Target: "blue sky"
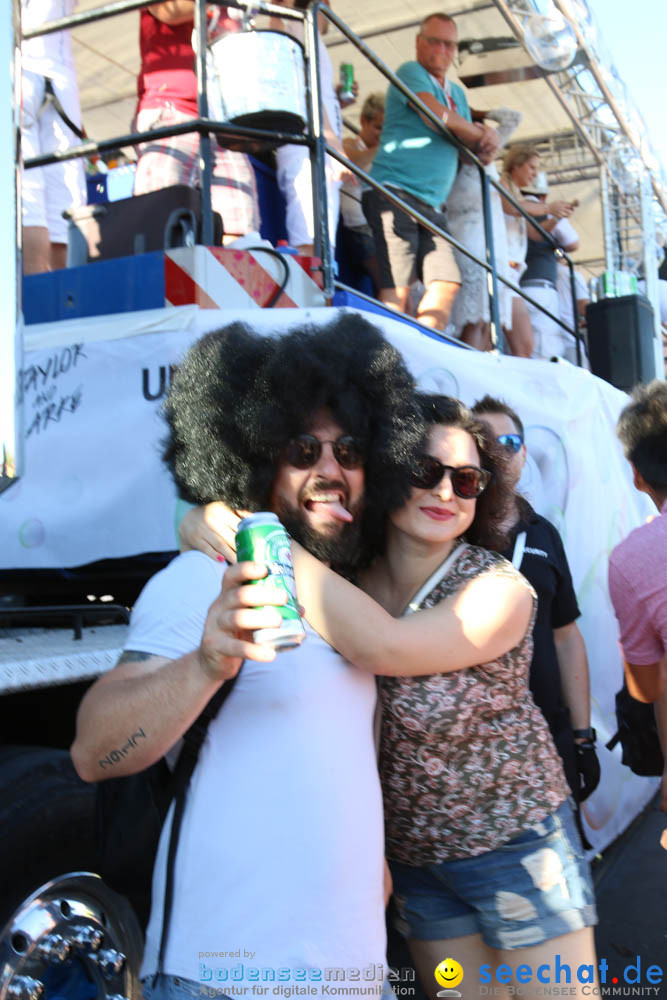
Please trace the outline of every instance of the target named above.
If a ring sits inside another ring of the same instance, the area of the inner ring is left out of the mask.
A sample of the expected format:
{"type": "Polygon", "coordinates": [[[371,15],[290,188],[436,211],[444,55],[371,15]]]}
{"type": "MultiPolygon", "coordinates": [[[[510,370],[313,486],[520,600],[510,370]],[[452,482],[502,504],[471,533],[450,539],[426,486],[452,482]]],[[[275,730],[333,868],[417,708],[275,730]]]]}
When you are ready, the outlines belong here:
{"type": "Polygon", "coordinates": [[[665,78],[667,66],[667,0],[636,0],[631,4],[626,0],[587,0],[588,6],[594,15],[617,69],[637,107],[645,119],[652,145],[667,172],[667,111],[665,93],[665,78]]]}

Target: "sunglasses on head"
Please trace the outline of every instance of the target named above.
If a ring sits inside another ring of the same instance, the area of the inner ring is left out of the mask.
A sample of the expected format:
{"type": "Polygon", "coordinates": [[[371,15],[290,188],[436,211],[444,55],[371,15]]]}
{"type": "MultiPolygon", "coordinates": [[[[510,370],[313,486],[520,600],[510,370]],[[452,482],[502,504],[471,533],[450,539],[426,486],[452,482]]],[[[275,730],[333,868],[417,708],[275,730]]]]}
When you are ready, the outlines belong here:
{"type": "Polygon", "coordinates": [[[365,457],[360,444],[355,438],[349,435],[342,435],[337,440],[321,441],[313,435],[307,434],[302,434],[290,440],[286,448],[285,457],[288,463],[295,468],[303,470],[314,466],[320,459],[323,445],[330,444],[336,461],[341,468],[348,470],[360,468],[364,463],[365,457]]]}
{"type": "Polygon", "coordinates": [[[423,489],[432,489],[441,481],[446,472],[450,473],[453,492],[461,499],[473,499],[478,497],[486,488],[492,477],[489,471],[473,466],[452,467],[444,464],[434,457],[429,455],[421,455],[417,461],[409,481],[412,486],[423,489]]]}
{"type": "Polygon", "coordinates": [[[497,439],[498,443],[506,450],[517,454],[523,443],[523,437],[519,434],[514,433],[512,434],[503,434],[498,436],[497,439]]]}

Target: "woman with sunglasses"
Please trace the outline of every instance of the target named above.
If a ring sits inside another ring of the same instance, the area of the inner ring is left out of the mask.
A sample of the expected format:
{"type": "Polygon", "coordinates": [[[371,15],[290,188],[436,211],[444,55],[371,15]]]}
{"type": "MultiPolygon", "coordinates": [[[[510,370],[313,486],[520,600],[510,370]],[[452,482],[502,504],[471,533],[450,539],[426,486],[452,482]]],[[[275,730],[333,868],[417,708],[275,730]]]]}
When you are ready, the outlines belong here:
{"type": "MultiPolygon", "coordinates": [[[[572,968],[596,964],[592,931],[595,915],[592,888],[574,824],[567,784],[546,723],[528,693],[527,680],[535,603],[533,589],[507,561],[487,548],[501,543],[500,529],[511,493],[504,466],[489,434],[461,403],[446,397],[420,396],[420,402],[429,433],[424,453],[415,461],[410,499],[388,517],[385,552],[352,585],[295,544],[293,549],[297,586],[309,623],[356,667],[379,675],[383,713],[379,762],[384,795],[387,855],[392,871],[398,917],[426,991],[432,992],[434,968],[450,953],[473,978],[484,965],[493,977],[499,965],[553,966],[555,953],[572,968]]],[[[246,587],[238,590],[238,608],[264,599],[246,587]]],[[[229,545],[234,543],[230,516],[219,521],[229,545]]]]}

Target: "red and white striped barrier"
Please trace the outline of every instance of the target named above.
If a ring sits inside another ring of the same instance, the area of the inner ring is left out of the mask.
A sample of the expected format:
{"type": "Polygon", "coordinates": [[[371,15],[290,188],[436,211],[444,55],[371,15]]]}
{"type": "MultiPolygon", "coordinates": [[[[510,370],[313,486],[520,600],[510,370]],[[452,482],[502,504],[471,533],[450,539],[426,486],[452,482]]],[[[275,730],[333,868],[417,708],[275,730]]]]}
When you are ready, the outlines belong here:
{"type": "Polygon", "coordinates": [[[273,304],[274,308],[315,307],[325,305],[323,293],[311,274],[319,264],[319,259],[281,254],[280,259],[263,249],[247,250],[217,247],[194,246],[165,251],[165,304],[175,306],[195,304],[202,308],[266,308],[278,291],[285,277],[283,263],[289,269],[284,290],[273,304]]]}

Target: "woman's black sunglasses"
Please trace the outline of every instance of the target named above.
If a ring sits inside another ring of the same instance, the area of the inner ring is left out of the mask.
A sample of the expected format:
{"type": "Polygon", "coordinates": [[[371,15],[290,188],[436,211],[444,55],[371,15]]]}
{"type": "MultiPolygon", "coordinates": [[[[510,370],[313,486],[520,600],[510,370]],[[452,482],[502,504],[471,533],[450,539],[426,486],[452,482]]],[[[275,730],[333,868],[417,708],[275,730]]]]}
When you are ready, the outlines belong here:
{"type": "Polygon", "coordinates": [[[456,496],[463,499],[473,499],[478,497],[485,489],[493,476],[489,471],[473,466],[452,467],[444,464],[434,457],[429,455],[423,455],[418,458],[409,481],[412,486],[423,489],[432,489],[440,482],[447,471],[451,474],[452,489],[456,496]]]}
{"type": "Polygon", "coordinates": [[[290,440],[286,448],[285,457],[288,463],[295,468],[303,470],[310,468],[319,461],[323,445],[331,444],[334,457],[339,466],[347,471],[359,468],[364,465],[365,457],[359,442],[350,435],[343,435],[336,440],[326,441],[321,441],[313,435],[307,434],[302,434],[290,440]]]}

